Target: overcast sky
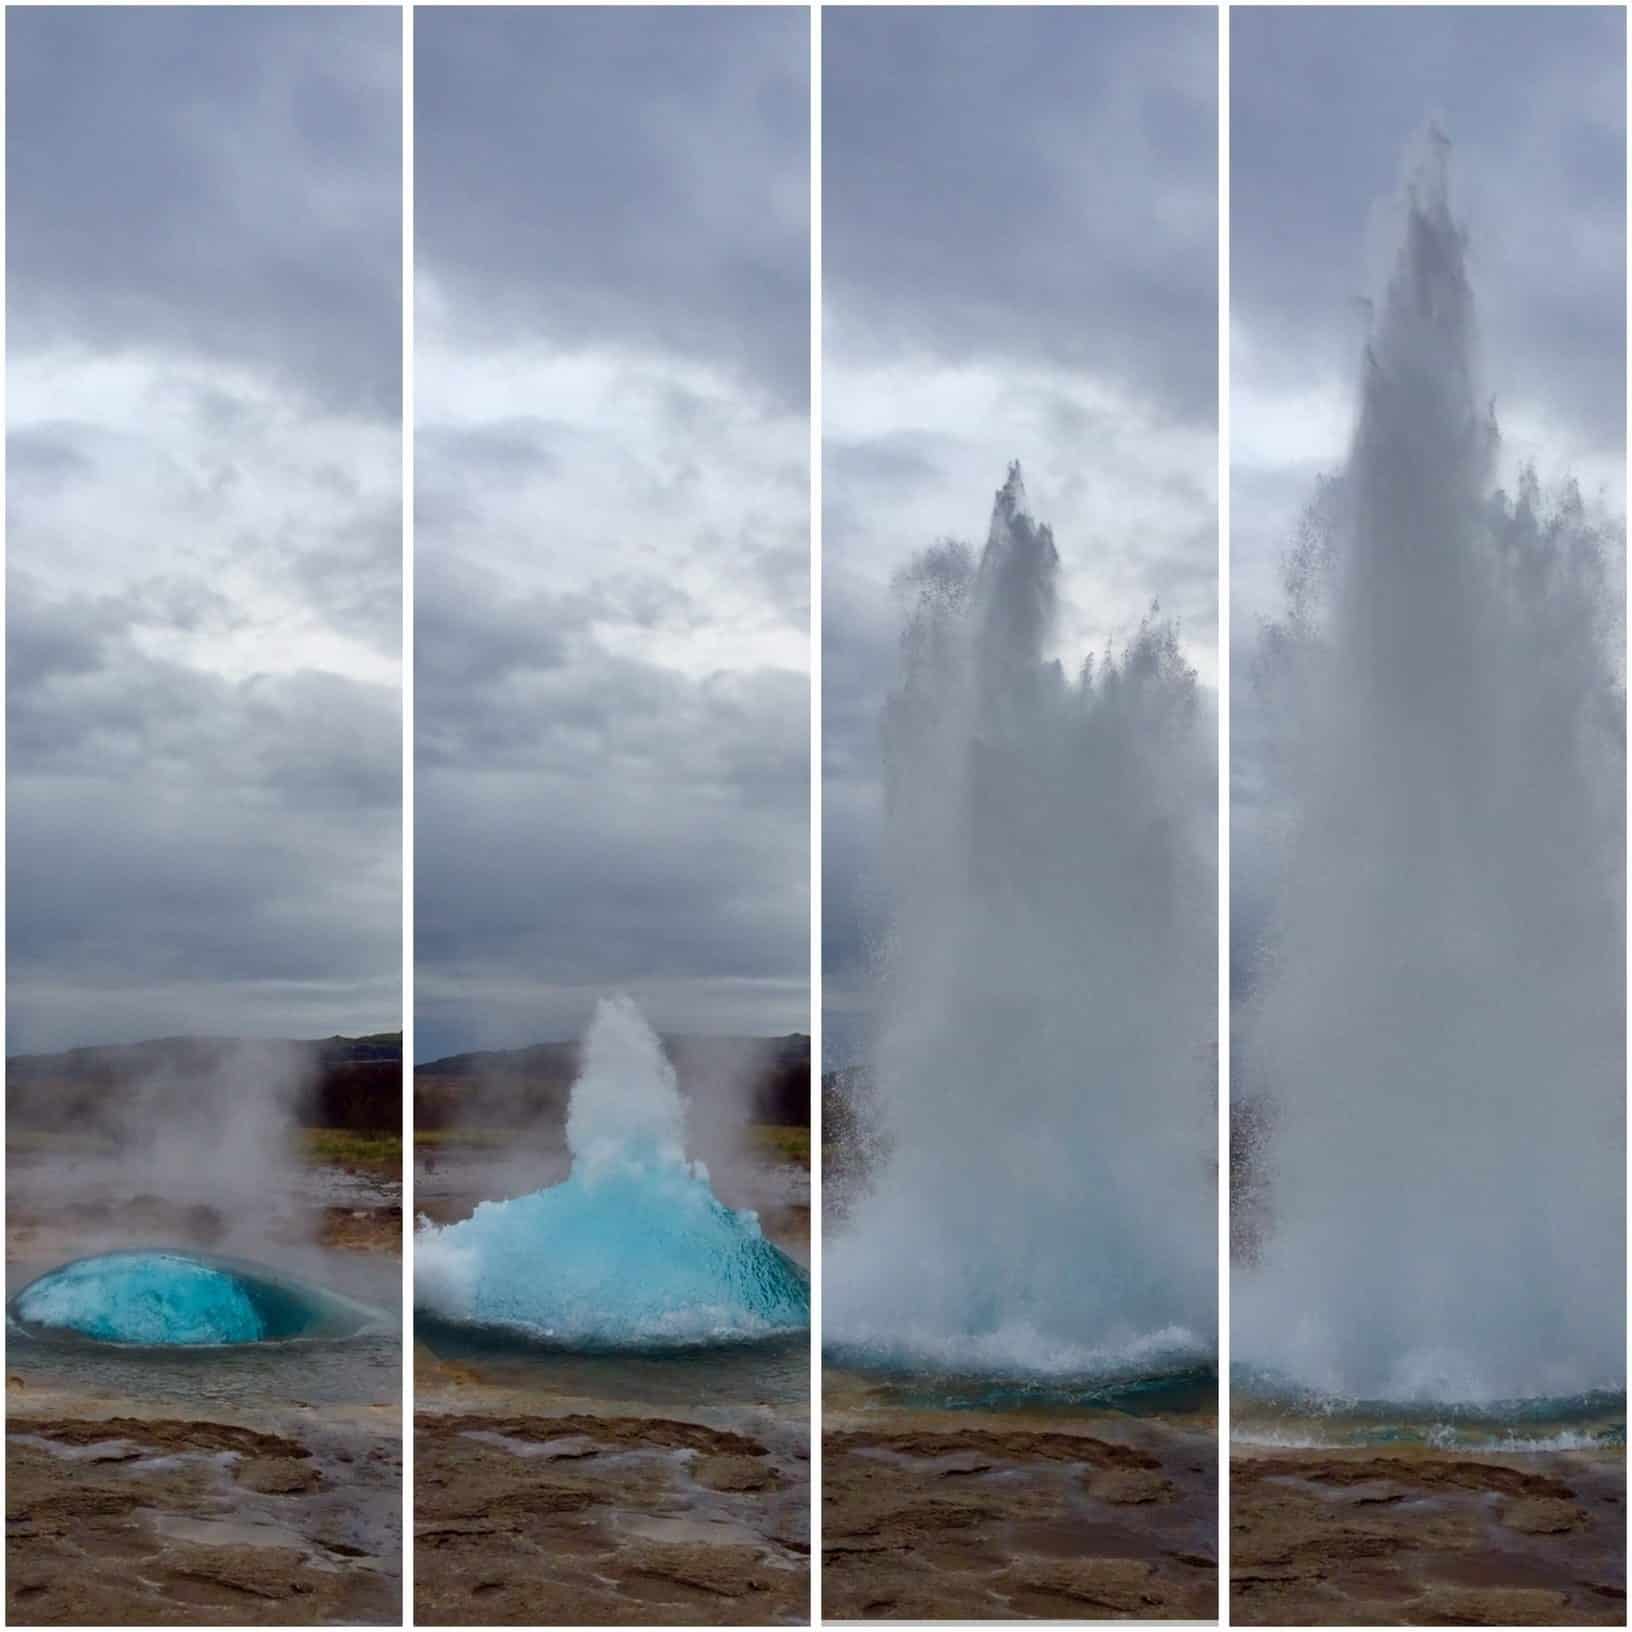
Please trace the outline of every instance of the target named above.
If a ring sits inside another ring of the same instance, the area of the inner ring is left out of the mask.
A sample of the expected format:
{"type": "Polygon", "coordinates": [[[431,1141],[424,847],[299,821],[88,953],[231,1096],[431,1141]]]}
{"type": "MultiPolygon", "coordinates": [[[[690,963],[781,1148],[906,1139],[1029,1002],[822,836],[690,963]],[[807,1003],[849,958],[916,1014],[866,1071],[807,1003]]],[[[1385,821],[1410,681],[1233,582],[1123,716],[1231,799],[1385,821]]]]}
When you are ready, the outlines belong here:
{"type": "MultiPolygon", "coordinates": [[[[1586,495],[1625,515],[1625,11],[1621,8],[1231,8],[1231,591],[1237,674],[1266,616],[1280,612],[1279,564],[1318,475],[1341,467],[1352,425],[1363,336],[1363,300],[1377,294],[1393,248],[1379,207],[1395,193],[1410,139],[1433,117],[1451,140],[1451,204],[1469,232],[1469,271],[1480,321],[1485,382],[1502,432],[1506,465],[1532,459],[1545,479],[1575,473],[1586,495]]],[[[1232,912],[1237,975],[1251,966],[1245,950],[1262,916],[1250,719],[1237,712],[1232,773],[1232,912]]],[[[1247,709],[1251,693],[1238,685],[1233,697],[1247,709]]]]}
{"type": "Polygon", "coordinates": [[[629,990],[658,1026],[684,1032],[808,1030],[809,718],[809,21],[803,9],[446,8],[416,13],[416,1055],[575,1035],[599,994],[629,990]]]}
{"type": "Polygon", "coordinates": [[[400,18],[384,9],[27,9],[7,11],[8,814],[9,1052],[190,1032],[310,1036],[400,1025],[400,351],[400,18]]]}
{"type": "Polygon", "coordinates": [[[1034,513],[1054,526],[1067,605],[1060,646],[1070,665],[1134,629],[1153,598],[1180,621],[1183,644],[1208,683],[1217,678],[1217,12],[1210,8],[841,8],[824,12],[824,994],[829,1064],[853,1058],[881,905],[875,870],[880,818],[879,714],[894,675],[901,612],[889,581],[918,551],[950,535],[980,545],[1008,460],[1021,460],[1034,513]]]}
{"type": "Polygon", "coordinates": [[[1278,561],[1317,475],[1341,464],[1351,426],[1364,330],[1361,301],[1375,294],[1391,247],[1373,214],[1397,189],[1407,144],[1434,117],[1451,140],[1452,205],[1465,224],[1489,390],[1510,456],[1535,458],[1545,475],[1569,470],[1624,509],[1625,357],[1625,13],[1621,7],[1382,7],[1324,9],[1235,7],[1231,13],[1231,571],[1237,636],[1278,605],[1278,561]]]}

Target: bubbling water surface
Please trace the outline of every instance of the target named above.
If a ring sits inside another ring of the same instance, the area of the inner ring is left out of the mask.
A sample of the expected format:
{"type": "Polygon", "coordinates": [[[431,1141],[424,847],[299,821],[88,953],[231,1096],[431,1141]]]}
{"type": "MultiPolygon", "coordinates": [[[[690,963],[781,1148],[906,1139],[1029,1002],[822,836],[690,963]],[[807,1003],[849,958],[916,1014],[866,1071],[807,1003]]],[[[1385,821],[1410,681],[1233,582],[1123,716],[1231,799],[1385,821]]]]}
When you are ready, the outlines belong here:
{"type": "Polygon", "coordinates": [[[809,1327],[808,1282],[801,1268],[762,1235],[755,1213],[728,1208],[715,1197],[705,1168],[685,1158],[685,1105],[660,1043],[631,1000],[619,996],[599,1004],[585,1044],[583,1071],[572,1089],[567,1130],[573,1165],[566,1181],[518,1198],[480,1204],[470,1218],[444,1227],[426,1226],[416,1234],[416,1305],[441,1320],[514,1332],[566,1347],[653,1348],[768,1338],[809,1327]]]}

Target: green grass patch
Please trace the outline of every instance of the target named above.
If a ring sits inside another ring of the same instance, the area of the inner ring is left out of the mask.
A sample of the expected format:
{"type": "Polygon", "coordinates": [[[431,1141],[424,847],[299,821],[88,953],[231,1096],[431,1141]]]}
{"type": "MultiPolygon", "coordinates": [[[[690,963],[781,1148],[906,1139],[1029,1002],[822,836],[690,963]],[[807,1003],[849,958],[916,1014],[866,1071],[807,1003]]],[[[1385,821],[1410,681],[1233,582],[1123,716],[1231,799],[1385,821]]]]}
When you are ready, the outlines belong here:
{"type": "Polygon", "coordinates": [[[459,1127],[430,1130],[416,1130],[414,1136],[414,1148],[419,1151],[432,1151],[470,1149],[495,1149],[514,1144],[521,1135],[519,1130],[504,1129],[459,1127]]]}
{"type": "Polygon", "coordinates": [[[96,1134],[61,1130],[25,1129],[7,1129],[6,1142],[7,1153],[22,1156],[113,1154],[117,1149],[116,1143],[110,1138],[96,1134]]]}
{"type": "Polygon", "coordinates": [[[307,1159],[316,1162],[355,1168],[386,1169],[400,1176],[404,1143],[399,1135],[380,1132],[360,1132],[342,1129],[301,1129],[300,1137],[307,1159]]]}
{"type": "Polygon", "coordinates": [[[811,1161],[811,1132],[808,1126],[753,1124],[749,1130],[753,1149],[762,1157],[809,1168],[811,1161]]]}

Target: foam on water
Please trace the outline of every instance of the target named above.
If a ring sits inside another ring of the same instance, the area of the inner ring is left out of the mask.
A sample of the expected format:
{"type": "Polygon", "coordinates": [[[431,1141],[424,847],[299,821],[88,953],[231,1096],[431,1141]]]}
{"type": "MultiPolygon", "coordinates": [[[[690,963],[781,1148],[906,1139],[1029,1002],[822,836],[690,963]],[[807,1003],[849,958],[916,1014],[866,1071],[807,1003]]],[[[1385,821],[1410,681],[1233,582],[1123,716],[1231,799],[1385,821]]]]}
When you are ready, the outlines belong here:
{"type": "Polygon", "coordinates": [[[572,1090],[567,1130],[573,1165],[567,1181],[515,1199],[480,1204],[470,1218],[445,1227],[423,1226],[416,1238],[416,1305],[444,1319],[508,1329],[569,1346],[650,1346],[726,1342],[808,1327],[808,1283],[802,1270],[763,1235],[754,1213],[733,1211],[715,1197],[705,1168],[685,1160],[684,1102],[659,1040],[627,997],[600,1003],[586,1040],[583,1069],[572,1090]]]}
{"type": "Polygon", "coordinates": [[[1261,1240],[1232,1280],[1233,1355],[1252,1369],[1318,1396],[1404,1402],[1508,1402],[1624,1389],[1625,1297],[1625,695],[1616,653],[1624,624],[1621,524],[1595,520],[1572,483],[1549,495],[1528,471],[1502,490],[1497,426],[1480,387],[1465,240],[1448,204],[1446,143],[1433,134],[1414,157],[1397,208],[1397,253],[1365,353],[1356,424],[1345,468],[1321,487],[1289,565],[1287,616],[1265,633],[1257,665],[1256,724],[1272,747],[1259,768],[1268,792],[1270,926],[1259,978],[1238,1019],[1241,1086],[1261,1107],[1247,1160],[1260,1194],[1261,1240]]]}
{"type": "Polygon", "coordinates": [[[33,1336],[65,1335],[120,1345],[214,1347],[352,1334],[369,1324],[373,1312],[320,1289],[302,1286],[266,1268],[198,1253],[140,1248],[79,1259],[45,1273],[20,1290],[7,1305],[8,1324],[33,1336]]]}
{"type": "Polygon", "coordinates": [[[983,554],[950,544],[926,552],[901,581],[912,602],[902,646],[902,678],[885,714],[886,846],[892,927],[879,971],[880,1017],[870,1063],[871,1096],[855,1107],[866,1188],[826,1238],[823,1318],[828,1352],[847,1363],[1077,1379],[1208,1365],[1215,1339],[1216,726],[1171,626],[1152,615],[1119,658],[1088,663],[1072,678],[1052,659],[1059,561],[1051,531],[1031,518],[1017,465],[996,497],[983,554]]]}

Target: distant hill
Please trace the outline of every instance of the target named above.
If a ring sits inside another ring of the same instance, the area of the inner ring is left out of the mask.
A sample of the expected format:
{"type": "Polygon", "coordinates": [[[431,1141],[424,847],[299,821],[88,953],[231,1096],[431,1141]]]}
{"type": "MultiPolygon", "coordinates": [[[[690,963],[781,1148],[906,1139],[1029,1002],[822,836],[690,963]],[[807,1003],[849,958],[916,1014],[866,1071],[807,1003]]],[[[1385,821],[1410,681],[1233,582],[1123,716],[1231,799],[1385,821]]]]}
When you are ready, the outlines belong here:
{"type": "MultiPolygon", "coordinates": [[[[542,1119],[563,1118],[579,1060],[578,1042],[554,1042],[501,1051],[473,1051],[415,1065],[415,1129],[432,1132],[457,1122],[498,1128],[528,1126],[542,1119]]],[[[683,1090],[695,1100],[709,1100],[728,1093],[746,1093],[752,1120],[784,1126],[808,1126],[811,1118],[811,1048],[809,1035],[796,1033],[781,1037],[666,1036],[661,1039],[683,1090]]]]}
{"type": "Polygon", "coordinates": [[[208,1079],[262,1055],[268,1072],[289,1073],[297,1080],[296,1113],[305,1125],[372,1131],[401,1131],[402,1035],[400,1031],[356,1037],[335,1036],[321,1039],[272,1040],[203,1036],[166,1037],[137,1043],[80,1047],[59,1053],[12,1056],[6,1060],[7,1130],[96,1124],[114,1098],[144,1085],[162,1082],[182,1093],[190,1081],[208,1079]]]}
{"type": "MultiPolygon", "coordinates": [[[[96,1127],[127,1096],[160,1085],[171,1100],[191,1104],[190,1083],[216,1082],[226,1072],[255,1074],[260,1054],[267,1076],[297,1083],[295,1114],[305,1126],[400,1132],[403,1056],[401,1032],[297,1040],[250,1040],[227,1037],[177,1036],[129,1044],[85,1046],[53,1054],[19,1055],[6,1060],[7,1130],[96,1127]]],[[[415,1129],[433,1132],[456,1123],[500,1129],[530,1127],[541,1119],[563,1118],[578,1067],[579,1044],[571,1042],[454,1055],[415,1067],[415,1129]]],[[[783,1126],[809,1126],[811,1115],[811,1039],[802,1033],[781,1037],[667,1037],[662,1040],[684,1091],[700,1104],[746,1099],[752,1120],[783,1126]]]]}

